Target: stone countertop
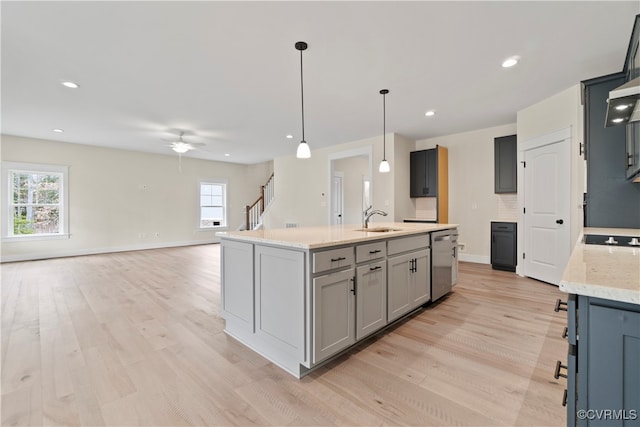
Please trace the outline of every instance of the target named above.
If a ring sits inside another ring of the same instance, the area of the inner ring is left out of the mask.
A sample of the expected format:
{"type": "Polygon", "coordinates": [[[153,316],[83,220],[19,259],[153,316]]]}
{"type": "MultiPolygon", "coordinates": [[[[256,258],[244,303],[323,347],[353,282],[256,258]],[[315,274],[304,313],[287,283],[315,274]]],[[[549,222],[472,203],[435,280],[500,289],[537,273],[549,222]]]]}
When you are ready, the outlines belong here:
{"type": "Polygon", "coordinates": [[[299,249],[315,249],[347,244],[393,238],[448,229],[457,228],[457,224],[398,223],[381,223],[375,222],[368,226],[373,229],[383,227],[391,228],[395,231],[382,232],[360,231],[363,226],[356,224],[292,228],[236,231],[219,232],[215,234],[222,239],[268,244],[299,249]]]}
{"type": "MultiPolygon", "coordinates": [[[[584,245],[582,234],[572,253],[559,286],[560,290],[569,293],[600,298],[629,303],[640,304],[640,248],[628,247],[616,247],[600,245],[584,245]]],[[[640,229],[603,229],[585,228],[583,234],[621,235],[640,236],[640,229]]]]}

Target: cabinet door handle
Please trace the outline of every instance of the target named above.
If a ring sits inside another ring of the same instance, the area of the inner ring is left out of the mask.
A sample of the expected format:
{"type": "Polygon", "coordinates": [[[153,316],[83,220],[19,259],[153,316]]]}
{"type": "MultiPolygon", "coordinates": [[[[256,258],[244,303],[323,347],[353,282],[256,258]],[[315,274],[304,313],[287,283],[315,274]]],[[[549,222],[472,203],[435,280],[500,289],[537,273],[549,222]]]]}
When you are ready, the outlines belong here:
{"type": "Polygon", "coordinates": [[[331,262],[335,262],[347,259],[344,257],[339,257],[334,259],[333,257],[331,260],[331,262]]]}
{"type": "Polygon", "coordinates": [[[554,310],[556,312],[563,311],[567,311],[567,302],[562,301],[561,299],[557,299],[554,310]]]}
{"type": "Polygon", "coordinates": [[[556,223],[562,225],[564,223],[563,219],[559,219],[555,221],[556,223]]]}
{"type": "Polygon", "coordinates": [[[633,155],[628,153],[625,153],[625,165],[626,169],[629,169],[633,164],[633,155]]]}
{"type": "Polygon", "coordinates": [[[564,407],[566,407],[568,398],[568,393],[567,389],[565,389],[563,394],[562,405],[564,407]]]}
{"type": "Polygon", "coordinates": [[[567,378],[567,375],[565,374],[560,373],[560,370],[563,369],[567,370],[568,369],[567,366],[563,365],[562,364],[560,360],[558,360],[556,364],[555,372],[554,373],[554,377],[555,379],[559,379],[560,377],[567,378]]]}
{"type": "Polygon", "coordinates": [[[414,273],[417,272],[417,259],[414,258],[413,260],[414,264],[414,273]]]}
{"type": "Polygon", "coordinates": [[[375,267],[370,267],[369,270],[371,271],[375,271],[383,268],[381,266],[377,266],[375,267]]]}
{"type": "Polygon", "coordinates": [[[568,327],[564,327],[563,334],[562,332],[562,337],[563,339],[567,339],[568,335],[568,327]]]}
{"type": "Polygon", "coordinates": [[[354,296],[355,294],[356,296],[356,282],[355,277],[350,278],[350,280],[353,284],[353,286],[351,290],[350,290],[354,296]]]}
{"type": "Polygon", "coordinates": [[[372,250],[374,251],[369,251],[369,254],[375,254],[381,252],[381,250],[372,250]]]}

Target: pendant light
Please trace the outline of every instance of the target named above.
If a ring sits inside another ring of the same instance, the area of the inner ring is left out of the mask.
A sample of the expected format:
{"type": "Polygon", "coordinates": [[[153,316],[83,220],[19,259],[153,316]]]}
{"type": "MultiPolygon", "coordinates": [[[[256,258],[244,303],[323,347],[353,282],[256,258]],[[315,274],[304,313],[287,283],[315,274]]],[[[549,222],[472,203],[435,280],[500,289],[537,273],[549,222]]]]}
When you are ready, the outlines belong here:
{"type": "Polygon", "coordinates": [[[386,158],[386,100],[385,96],[390,91],[386,89],[382,89],[379,93],[383,95],[383,159],[379,166],[379,173],[388,173],[390,170],[390,166],[386,158]]]}
{"type": "Polygon", "coordinates": [[[301,86],[301,100],[302,122],[302,137],[301,141],[298,146],[296,156],[298,158],[310,158],[311,155],[309,146],[305,140],[304,125],[304,98],[303,75],[303,66],[302,51],[306,50],[308,46],[306,42],[300,41],[295,43],[295,47],[300,53],[300,64],[301,86]]]}

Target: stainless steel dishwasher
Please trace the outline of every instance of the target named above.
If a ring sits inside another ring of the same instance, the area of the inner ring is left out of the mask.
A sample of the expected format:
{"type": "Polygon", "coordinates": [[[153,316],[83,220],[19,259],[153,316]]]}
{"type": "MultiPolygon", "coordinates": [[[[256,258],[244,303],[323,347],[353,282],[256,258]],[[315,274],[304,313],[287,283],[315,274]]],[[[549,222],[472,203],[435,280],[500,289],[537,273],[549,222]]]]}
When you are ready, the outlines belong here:
{"type": "Polygon", "coordinates": [[[454,271],[456,258],[457,240],[458,234],[456,230],[444,230],[431,233],[432,242],[431,246],[432,272],[431,283],[432,287],[431,292],[432,302],[437,300],[451,291],[454,280],[458,274],[454,271]]]}

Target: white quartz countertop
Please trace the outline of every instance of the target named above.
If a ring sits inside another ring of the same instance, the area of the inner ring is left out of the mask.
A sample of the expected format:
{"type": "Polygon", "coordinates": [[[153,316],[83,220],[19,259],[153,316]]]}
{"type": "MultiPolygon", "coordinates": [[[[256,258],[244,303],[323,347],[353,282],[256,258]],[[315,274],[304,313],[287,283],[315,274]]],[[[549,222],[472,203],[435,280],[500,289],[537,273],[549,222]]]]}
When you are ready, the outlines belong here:
{"type": "MultiPolygon", "coordinates": [[[[566,267],[559,287],[561,291],[575,294],[631,303],[640,304],[640,248],[628,247],[618,247],[599,245],[586,245],[582,243],[582,235],[573,251],[566,267]]],[[[590,234],[640,236],[640,229],[627,229],[585,228],[583,234],[590,234]]]]}
{"type": "Polygon", "coordinates": [[[219,232],[215,234],[222,239],[226,239],[275,245],[301,249],[312,249],[391,238],[455,228],[457,224],[400,223],[377,223],[369,223],[369,228],[373,229],[383,227],[395,229],[394,231],[382,232],[360,231],[362,225],[356,224],[292,228],[236,231],[219,232]]]}

